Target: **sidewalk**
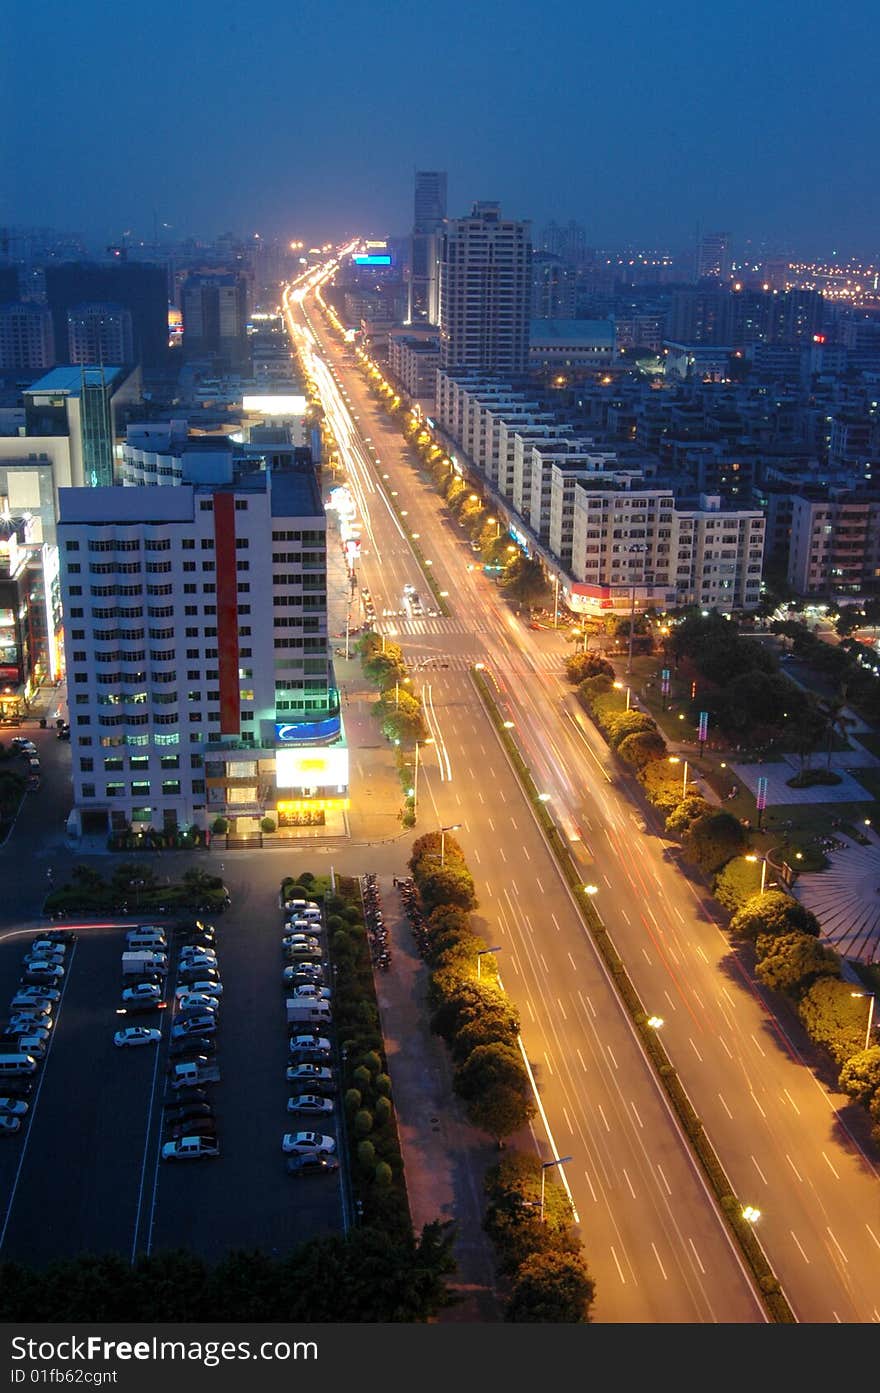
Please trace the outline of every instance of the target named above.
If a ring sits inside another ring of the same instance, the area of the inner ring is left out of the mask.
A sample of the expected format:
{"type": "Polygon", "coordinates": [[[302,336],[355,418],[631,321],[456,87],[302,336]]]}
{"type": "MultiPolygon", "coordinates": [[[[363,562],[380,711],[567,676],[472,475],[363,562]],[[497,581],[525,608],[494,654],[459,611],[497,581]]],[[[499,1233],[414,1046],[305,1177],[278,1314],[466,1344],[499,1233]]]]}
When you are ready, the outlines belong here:
{"type": "Polygon", "coordinates": [[[396,1112],[412,1221],[417,1234],[424,1224],[437,1219],[452,1220],[456,1226],[455,1256],[459,1268],[450,1285],[462,1298],[461,1303],[440,1314],[440,1322],[497,1322],[502,1318],[495,1288],[493,1249],[481,1226],[484,1203],[483,1180],[486,1169],[498,1160],[498,1149],[466,1121],[462,1107],[452,1091],[452,1069],[447,1049],[441,1039],[430,1031],[426,997],[428,969],[417,953],[410,926],[389,878],[380,879],[384,918],[391,934],[392,965],[389,971],[376,974],[376,988],[396,1112]]]}

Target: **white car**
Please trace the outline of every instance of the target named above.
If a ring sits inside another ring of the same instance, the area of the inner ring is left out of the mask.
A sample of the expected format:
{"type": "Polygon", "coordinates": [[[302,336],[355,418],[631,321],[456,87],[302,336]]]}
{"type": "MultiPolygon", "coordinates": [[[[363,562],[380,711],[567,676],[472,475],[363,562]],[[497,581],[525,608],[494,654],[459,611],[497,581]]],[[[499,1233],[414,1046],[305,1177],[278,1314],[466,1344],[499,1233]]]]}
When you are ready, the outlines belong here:
{"type": "Polygon", "coordinates": [[[49,1004],[57,1002],[60,998],[61,993],[58,989],[47,986],[37,985],[23,986],[18,989],[11,1003],[12,1007],[24,1005],[31,1003],[42,1003],[49,1004]]]}
{"type": "Polygon", "coordinates": [[[189,968],[196,966],[217,970],[218,959],[215,950],[204,948],[198,948],[190,951],[182,950],[180,962],[181,968],[189,968]]]}
{"type": "Polygon", "coordinates": [[[52,1025],[51,1021],[39,1021],[29,1016],[16,1016],[11,1019],[8,1026],[8,1033],[46,1041],[49,1037],[52,1025]]]}
{"type": "Polygon", "coordinates": [[[223,992],[222,984],[208,979],[196,979],[177,988],[175,994],[177,999],[188,994],[203,994],[218,998],[222,996],[223,992]]]}
{"type": "Polygon", "coordinates": [[[315,1132],[305,1131],[301,1132],[284,1134],[282,1141],[282,1149],[284,1153],[322,1152],[333,1153],[337,1147],[334,1138],[315,1132]]]}
{"type": "Polygon", "coordinates": [[[65,955],[63,948],[49,946],[45,946],[40,950],[33,948],[24,955],[24,962],[31,967],[36,964],[52,964],[63,967],[65,955]]]}
{"type": "Polygon", "coordinates": [[[26,1114],[29,1106],[27,1102],[22,1099],[7,1097],[0,1097],[0,1116],[16,1116],[20,1117],[26,1114]]]}
{"type": "Polygon", "coordinates": [[[193,1010],[208,1011],[214,1013],[219,1012],[219,1003],[215,997],[204,993],[188,992],[180,993],[180,988],[176,993],[176,1002],[178,1010],[182,1012],[193,1010]]]}
{"type": "Polygon", "coordinates": [[[29,946],[29,952],[50,960],[56,959],[63,960],[66,949],[64,945],[49,939],[39,939],[32,942],[29,946]]]}
{"type": "Polygon", "coordinates": [[[331,997],[331,992],[329,988],[324,986],[320,986],[313,983],[304,983],[293,987],[292,997],[309,1000],[329,1000],[331,997]]]}
{"type": "Polygon", "coordinates": [[[114,1035],[114,1044],[118,1047],[123,1047],[153,1044],[158,1044],[161,1038],[161,1033],[158,1029],[136,1026],[117,1031],[114,1035]]]}
{"type": "Polygon", "coordinates": [[[312,1094],[304,1094],[290,1097],[287,1104],[287,1111],[296,1114],[331,1114],[334,1110],[334,1104],[331,1099],[312,1094]]]}
{"type": "Polygon", "coordinates": [[[162,990],[160,986],[148,983],[138,983],[137,985],[124,989],[122,993],[122,1001],[126,1003],[131,1002],[149,1001],[156,1002],[162,1000],[162,990]]]}
{"type": "Polygon", "coordinates": [[[184,944],[180,951],[181,962],[196,956],[203,956],[216,959],[217,955],[216,951],[213,947],[206,943],[184,944]]]}
{"type": "Polygon", "coordinates": [[[163,1145],[161,1154],[163,1160],[201,1159],[220,1156],[220,1148],[216,1137],[204,1135],[182,1137],[163,1145]]]}

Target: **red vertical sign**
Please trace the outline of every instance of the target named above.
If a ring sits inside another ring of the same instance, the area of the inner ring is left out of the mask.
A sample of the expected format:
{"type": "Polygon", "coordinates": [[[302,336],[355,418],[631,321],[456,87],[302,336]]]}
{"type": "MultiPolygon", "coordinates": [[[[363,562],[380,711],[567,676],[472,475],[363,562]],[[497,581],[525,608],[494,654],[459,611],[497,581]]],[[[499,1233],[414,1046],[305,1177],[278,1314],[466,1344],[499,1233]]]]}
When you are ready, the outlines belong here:
{"type": "Polygon", "coordinates": [[[226,492],[216,492],[214,496],[214,513],[220,712],[220,729],[222,734],[240,734],[239,658],[234,494],[226,492]]]}

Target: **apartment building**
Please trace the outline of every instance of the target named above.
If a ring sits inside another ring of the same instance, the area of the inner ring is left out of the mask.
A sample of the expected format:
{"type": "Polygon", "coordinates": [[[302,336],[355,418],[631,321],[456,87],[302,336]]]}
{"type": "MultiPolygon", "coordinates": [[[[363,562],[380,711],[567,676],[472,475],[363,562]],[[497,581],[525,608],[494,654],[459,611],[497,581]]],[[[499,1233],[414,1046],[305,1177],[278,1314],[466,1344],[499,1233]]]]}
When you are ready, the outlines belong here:
{"type": "Polygon", "coordinates": [[[798,492],[792,499],[791,531],[787,578],[793,589],[801,596],[832,596],[839,594],[875,593],[880,587],[880,492],[831,488],[798,492]]]}
{"type": "Polygon", "coordinates": [[[468,217],[446,221],[441,237],[439,291],[440,362],[443,369],[466,369],[503,374],[522,373],[527,369],[531,302],[531,247],[529,222],[502,219],[499,203],[477,202],[468,217]]]}
{"type": "Polygon", "coordinates": [[[581,480],[574,486],[571,573],[575,581],[569,602],[574,609],[627,611],[634,601],[637,609],[695,604],[724,611],[754,608],[759,603],[765,520],[760,510],[722,511],[718,496],[701,495],[697,508],[678,507],[671,488],[642,489],[638,481],[628,481],[624,487],[613,478],[603,486],[581,480]]]}
{"type": "Polygon", "coordinates": [[[282,823],[303,808],[342,807],[347,793],[347,756],[327,635],[325,515],[313,468],[256,470],[209,452],[184,455],[184,477],[173,487],[61,489],[58,531],[73,766],[74,822],[82,829],[207,827],[221,814],[238,830],[252,830],[267,813],[282,823]]]}

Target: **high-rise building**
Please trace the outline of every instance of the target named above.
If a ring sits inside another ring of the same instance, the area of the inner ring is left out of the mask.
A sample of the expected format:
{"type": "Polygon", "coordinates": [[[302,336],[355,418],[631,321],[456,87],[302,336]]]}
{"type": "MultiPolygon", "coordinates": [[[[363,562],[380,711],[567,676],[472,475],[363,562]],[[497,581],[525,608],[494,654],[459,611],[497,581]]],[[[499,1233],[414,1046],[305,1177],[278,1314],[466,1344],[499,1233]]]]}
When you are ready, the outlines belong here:
{"type": "Polygon", "coordinates": [[[532,252],[531,275],[531,318],[555,320],[574,318],[576,307],[576,277],[573,268],[558,255],[550,252],[536,250],[532,252]]]}
{"type": "Polygon", "coordinates": [[[68,345],[68,314],[72,307],[85,303],[107,303],[124,306],[131,313],[133,341],[133,361],[139,362],[147,373],[165,366],[168,348],[168,273],[164,266],[127,261],[123,263],[104,265],[80,262],[45,266],[46,299],[53,316],[56,352],[66,357],[68,345]]]}
{"type": "Polygon", "coordinates": [[[132,313],[122,304],[92,302],[72,306],[67,315],[68,337],[68,359],[71,364],[128,364],[134,361],[132,313]]]}
{"type": "Polygon", "coordinates": [[[440,235],[446,215],[447,187],[447,174],[440,171],[418,171],[415,176],[414,217],[410,251],[409,286],[407,317],[409,324],[423,322],[437,324],[439,316],[439,267],[440,235]]]}
{"type": "Polygon", "coordinates": [[[182,299],[184,335],[183,347],[185,358],[210,357],[218,369],[229,371],[244,371],[248,363],[247,318],[247,286],[244,278],[238,274],[189,276],[184,283],[182,299]]]}
{"type": "Polygon", "coordinates": [[[23,392],[27,438],[67,437],[69,444],[68,468],[71,484],[78,487],[110,486],[114,480],[114,443],[127,411],[142,401],[140,373],[116,366],[83,365],[56,367],[23,392]]]}
{"type": "Polygon", "coordinates": [[[55,359],[53,324],[51,314],[44,305],[18,302],[0,305],[0,370],[44,371],[53,366],[55,359]]]}
{"type": "Polygon", "coordinates": [[[725,281],[729,278],[731,270],[729,235],[723,231],[703,234],[698,240],[695,271],[697,280],[708,278],[725,281]]]}
{"type": "Polygon", "coordinates": [[[347,795],[347,756],[327,634],[326,518],[313,467],[238,471],[228,450],[205,438],[200,452],[192,442],[186,458],[188,477],[177,486],[61,490],[58,527],[76,818],[84,829],[206,828],[220,815],[238,832],[257,829],[269,813],[281,823],[307,810],[342,806],[347,795]]]}
{"type": "Polygon", "coordinates": [[[530,222],[503,219],[498,202],[477,202],[469,217],[447,221],[441,240],[440,281],[440,365],[443,370],[465,369],[503,374],[523,374],[528,364],[531,293],[531,257],[530,222]]]}

